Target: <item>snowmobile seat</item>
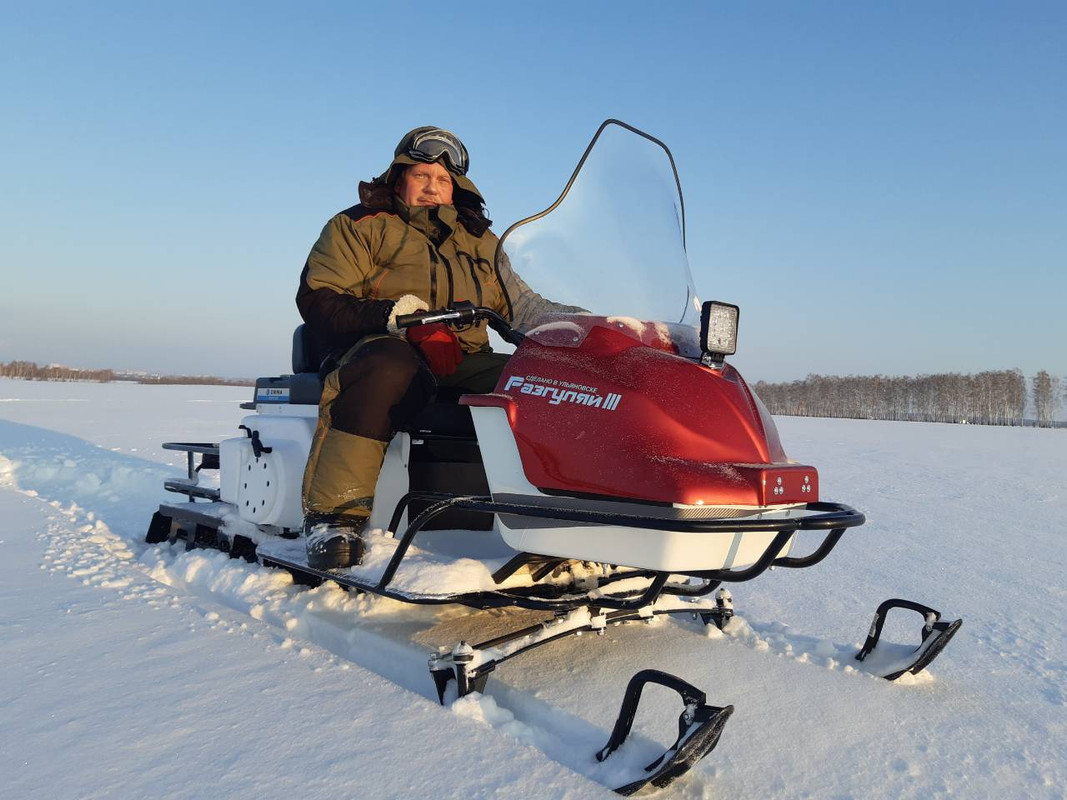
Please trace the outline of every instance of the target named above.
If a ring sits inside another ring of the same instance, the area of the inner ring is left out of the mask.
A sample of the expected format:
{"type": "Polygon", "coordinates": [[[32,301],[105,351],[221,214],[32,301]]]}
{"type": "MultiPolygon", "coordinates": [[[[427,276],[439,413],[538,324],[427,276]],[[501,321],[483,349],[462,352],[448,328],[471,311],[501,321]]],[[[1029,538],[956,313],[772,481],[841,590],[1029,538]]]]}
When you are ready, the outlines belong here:
{"type": "Polygon", "coordinates": [[[314,336],[304,323],[294,329],[292,353],[292,370],[294,375],[305,373],[318,373],[326,355],[314,336]]]}

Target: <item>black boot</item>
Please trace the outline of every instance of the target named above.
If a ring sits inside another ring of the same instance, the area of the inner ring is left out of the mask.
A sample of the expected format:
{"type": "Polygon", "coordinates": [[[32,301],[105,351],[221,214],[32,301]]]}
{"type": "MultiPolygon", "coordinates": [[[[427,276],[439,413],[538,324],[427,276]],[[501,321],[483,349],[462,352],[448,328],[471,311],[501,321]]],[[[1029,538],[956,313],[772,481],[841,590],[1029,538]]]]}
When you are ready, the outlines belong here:
{"type": "Polygon", "coordinates": [[[360,534],[367,523],[365,518],[311,512],[305,516],[304,533],[308,566],[314,569],[323,570],[341,569],[360,564],[362,560],[364,545],[360,534]]]}

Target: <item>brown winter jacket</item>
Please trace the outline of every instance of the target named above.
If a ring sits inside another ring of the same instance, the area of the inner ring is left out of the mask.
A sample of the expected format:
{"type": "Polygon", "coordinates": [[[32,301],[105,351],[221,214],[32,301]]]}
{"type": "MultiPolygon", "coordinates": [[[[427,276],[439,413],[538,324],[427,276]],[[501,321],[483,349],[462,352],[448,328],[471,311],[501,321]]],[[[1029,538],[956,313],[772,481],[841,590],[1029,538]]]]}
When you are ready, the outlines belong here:
{"type": "MultiPolygon", "coordinates": [[[[487,230],[476,236],[460,221],[455,205],[409,207],[390,190],[391,208],[369,208],[362,203],[337,214],[327,223],[311,251],[302,274],[296,300],[299,311],[321,344],[331,351],[344,350],[366,335],[384,333],[394,300],[410,293],[420,298],[433,310],[464,299],[496,310],[519,327],[526,327],[553,305],[532,290],[516,276],[504,258],[499,271],[508,294],[507,298],[493,264],[498,238],[487,230]]],[[[457,333],[465,353],[489,349],[485,321],[457,333]]],[[[405,157],[399,157],[376,183],[391,186],[405,157]]],[[[457,191],[474,189],[468,178],[464,178],[457,191]]]]}

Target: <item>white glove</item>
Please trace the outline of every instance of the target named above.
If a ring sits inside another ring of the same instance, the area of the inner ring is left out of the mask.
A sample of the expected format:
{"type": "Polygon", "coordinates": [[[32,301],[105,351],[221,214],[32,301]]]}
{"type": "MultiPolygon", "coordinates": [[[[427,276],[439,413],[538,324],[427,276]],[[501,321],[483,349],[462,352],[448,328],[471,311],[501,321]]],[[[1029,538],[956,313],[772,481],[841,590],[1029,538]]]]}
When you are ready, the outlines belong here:
{"type": "Polygon", "coordinates": [[[402,338],[406,338],[406,331],[398,328],[396,322],[398,316],[410,314],[420,311],[429,311],[428,304],[416,296],[410,295],[405,295],[394,301],[394,305],[387,322],[387,332],[392,335],[402,338]]]}

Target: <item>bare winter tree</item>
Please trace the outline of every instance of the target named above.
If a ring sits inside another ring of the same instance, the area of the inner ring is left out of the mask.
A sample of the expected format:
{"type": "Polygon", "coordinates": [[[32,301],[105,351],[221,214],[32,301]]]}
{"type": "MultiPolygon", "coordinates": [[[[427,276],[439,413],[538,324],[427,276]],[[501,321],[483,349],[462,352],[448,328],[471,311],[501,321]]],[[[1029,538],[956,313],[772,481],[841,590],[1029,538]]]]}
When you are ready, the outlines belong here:
{"type": "Polygon", "coordinates": [[[1060,379],[1049,375],[1047,371],[1042,370],[1030,380],[1036,421],[1039,427],[1051,427],[1056,413],[1062,400],[1060,379]]]}
{"type": "Polygon", "coordinates": [[[1031,385],[1035,416],[1039,427],[1049,427],[1051,424],[1053,397],[1051,378],[1047,371],[1042,370],[1032,378],[1031,385]]]}

